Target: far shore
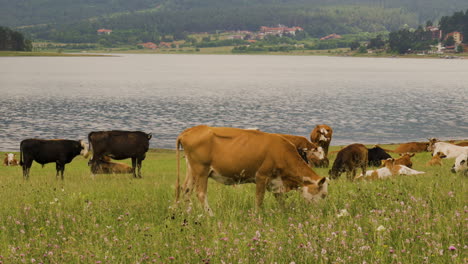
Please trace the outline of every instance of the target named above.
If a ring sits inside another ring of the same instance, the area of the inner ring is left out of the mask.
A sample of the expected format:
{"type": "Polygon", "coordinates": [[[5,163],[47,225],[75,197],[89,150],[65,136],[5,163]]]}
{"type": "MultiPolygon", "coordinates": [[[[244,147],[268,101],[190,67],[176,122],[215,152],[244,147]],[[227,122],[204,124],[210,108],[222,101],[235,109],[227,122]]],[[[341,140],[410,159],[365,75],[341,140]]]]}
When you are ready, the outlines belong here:
{"type": "Polygon", "coordinates": [[[380,53],[359,53],[346,49],[324,50],[296,50],[288,52],[262,52],[240,53],[232,53],[231,50],[234,47],[217,47],[215,48],[201,48],[197,51],[195,48],[173,49],[157,49],[159,50],[117,48],[109,49],[84,51],[78,50],[71,50],[57,51],[51,50],[36,52],[4,51],[0,51],[0,57],[28,56],[51,57],[83,57],[106,56],[119,56],[119,54],[172,54],[215,55],[269,55],[292,56],[321,56],[344,57],[373,58],[389,58],[434,59],[468,59],[468,52],[457,54],[453,53],[441,54],[402,54],[380,53]]]}

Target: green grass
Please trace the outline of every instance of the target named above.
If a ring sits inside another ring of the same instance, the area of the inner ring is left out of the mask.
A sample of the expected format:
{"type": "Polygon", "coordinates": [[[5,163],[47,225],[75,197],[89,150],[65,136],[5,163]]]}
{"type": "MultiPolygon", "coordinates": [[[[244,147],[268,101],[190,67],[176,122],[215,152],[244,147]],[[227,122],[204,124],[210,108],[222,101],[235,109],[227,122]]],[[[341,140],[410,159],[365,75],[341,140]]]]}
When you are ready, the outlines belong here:
{"type": "MultiPolygon", "coordinates": [[[[150,151],[143,163],[143,179],[132,179],[132,175],[98,175],[92,179],[85,159],[78,157],[65,167],[65,181],[55,180],[55,164],[48,164],[43,168],[34,162],[29,181],[23,181],[20,167],[0,167],[0,263],[238,263],[391,263],[467,263],[467,239],[466,226],[467,206],[467,178],[449,172],[453,160],[444,160],[444,167],[426,167],[425,163],[430,159],[430,153],[421,153],[413,157],[414,168],[428,173],[416,176],[399,176],[391,179],[367,182],[347,182],[343,174],[340,179],[331,181],[328,198],[317,203],[307,204],[296,191],[288,194],[287,209],[282,210],[270,193],[265,196],[264,208],[256,214],[254,210],[255,185],[226,186],[210,181],[208,197],[215,216],[210,218],[203,212],[194,196],[192,206],[174,208],[175,160],[174,150],[150,151]],[[346,209],[350,216],[337,217],[341,209],[346,209]]],[[[324,177],[329,169],[315,169],[324,177]]]]}
{"type": "Polygon", "coordinates": [[[69,53],[55,52],[52,51],[48,52],[33,52],[13,51],[0,51],[0,57],[22,56],[41,56],[54,57],[59,56],[72,57],[93,56],[109,56],[107,55],[91,54],[83,53],[79,53],[73,54],[69,53]]]}

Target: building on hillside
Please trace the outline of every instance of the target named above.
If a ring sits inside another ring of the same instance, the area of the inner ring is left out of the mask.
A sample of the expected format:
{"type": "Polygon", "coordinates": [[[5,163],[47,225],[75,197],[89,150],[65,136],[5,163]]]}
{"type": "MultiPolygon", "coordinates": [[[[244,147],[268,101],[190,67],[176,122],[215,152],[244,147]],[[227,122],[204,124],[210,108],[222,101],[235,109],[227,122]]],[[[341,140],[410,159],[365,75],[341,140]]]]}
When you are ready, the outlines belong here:
{"type": "Polygon", "coordinates": [[[151,42],[148,42],[144,43],[140,43],[136,45],[141,46],[148,49],[153,49],[153,50],[158,48],[158,47],[155,43],[151,42]]]}
{"type": "Polygon", "coordinates": [[[167,42],[160,42],[159,45],[160,48],[171,48],[171,43],[167,42]]]}
{"type": "Polygon", "coordinates": [[[442,39],[442,32],[438,27],[432,26],[428,26],[427,28],[426,26],[426,31],[432,32],[431,33],[431,37],[433,40],[438,39],[438,40],[442,39]]]}
{"type": "Polygon", "coordinates": [[[278,25],[278,27],[271,27],[261,26],[259,32],[263,34],[264,35],[274,35],[283,36],[284,34],[295,35],[296,31],[303,31],[303,28],[299,27],[287,27],[283,25],[278,25]]]}
{"type": "Polygon", "coordinates": [[[463,41],[463,34],[459,32],[455,31],[455,32],[448,33],[445,37],[445,41],[446,40],[450,37],[452,36],[456,45],[458,45],[462,43],[463,41]]]}
{"type": "Polygon", "coordinates": [[[98,35],[105,35],[103,34],[107,35],[110,35],[112,32],[112,30],[108,29],[98,29],[97,32],[98,35]]]}
{"type": "Polygon", "coordinates": [[[342,37],[343,36],[334,33],[329,35],[328,35],[324,37],[320,38],[320,40],[324,40],[337,39],[341,39],[342,37]]]}

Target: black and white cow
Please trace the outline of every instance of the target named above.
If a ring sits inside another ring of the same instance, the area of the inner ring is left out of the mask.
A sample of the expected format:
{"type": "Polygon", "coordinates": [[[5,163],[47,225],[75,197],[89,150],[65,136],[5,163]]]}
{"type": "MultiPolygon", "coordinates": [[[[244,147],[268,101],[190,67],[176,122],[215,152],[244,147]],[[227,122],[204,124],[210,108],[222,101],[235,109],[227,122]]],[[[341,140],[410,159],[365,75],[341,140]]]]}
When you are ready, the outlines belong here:
{"type": "Polygon", "coordinates": [[[138,177],[141,178],[141,165],[146,156],[146,153],[149,148],[149,141],[152,137],[151,133],[148,134],[140,131],[99,131],[89,133],[88,138],[93,154],[93,158],[89,161],[89,165],[91,165],[91,172],[95,171],[105,157],[106,156],[116,160],[120,160],[130,158],[132,159],[133,176],[137,178],[136,169],[138,166],[138,177]]]}
{"type": "Polygon", "coordinates": [[[65,165],[71,162],[77,155],[82,155],[86,158],[88,154],[88,147],[86,143],[82,141],[58,139],[56,140],[32,139],[26,139],[20,142],[20,165],[22,166],[24,179],[28,179],[31,166],[33,161],[35,161],[42,165],[54,162],[56,163],[56,177],[58,177],[60,171],[62,181],[64,178],[64,173],[65,165]]]}

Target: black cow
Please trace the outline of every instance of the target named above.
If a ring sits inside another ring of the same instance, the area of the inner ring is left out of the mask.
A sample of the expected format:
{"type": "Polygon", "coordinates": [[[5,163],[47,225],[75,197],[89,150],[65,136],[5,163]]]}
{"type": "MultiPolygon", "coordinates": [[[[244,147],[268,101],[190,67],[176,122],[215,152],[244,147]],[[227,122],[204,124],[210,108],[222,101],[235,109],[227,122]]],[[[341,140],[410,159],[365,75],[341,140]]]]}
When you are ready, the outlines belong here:
{"type": "Polygon", "coordinates": [[[332,179],[338,178],[341,174],[341,173],[346,172],[347,178],[350,180],[354,180],[358,168],[361,168],[363,176],[364,174],[365,176],[367,167],[368,159],[368,149],[364,145],[360,144],[351,144],[344,148],[339,151],[335,160],[329,173],[332,179]]]}
{"type": "Polygon", "coordinates": [[[90,161],[91,171],[94,171],[96,166],[99,166],[100,161],[106,156],[116,160],[120,160],[130,158],[132,159],[133,176],[136,178],[137,176],[135,168],[138,166],[138,177],[141,178],[141,164],[144,159],[149,148],[149,141],[152,137],[151,133],[148,134],[140,131],[100,131],[89,133],[88,138],[93,153],[93,157],[90,161]]]}
{"type": "Polygon", "coordinates": [[[77,141],[73,140],[65,140],[61,139],[57,140],[29,139],[26,139],[20,142],[20,165],[22,166],[24,179],[28,180],[31,166],[33,161],[35,161],[44,166],[44,164],[54,162],[56,163],[56,171],[57,169],[56,178],[61,172],[61,179],[64,180],[64,174],[65,164],[69,163],[77,156],[81,154],[86,158],[88,154],[88,145],[81,140],[77,141]]]}
{"type": "Polygon", "coordinates": [[[374,146],[373,148],[368,149],[368,165],[371,166],[377,166],[377,167],[381,166],[381,162],[382,160],[386,160],[390,158],[392,158],[386,151],[378,146],[374,146]]]}

